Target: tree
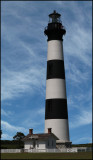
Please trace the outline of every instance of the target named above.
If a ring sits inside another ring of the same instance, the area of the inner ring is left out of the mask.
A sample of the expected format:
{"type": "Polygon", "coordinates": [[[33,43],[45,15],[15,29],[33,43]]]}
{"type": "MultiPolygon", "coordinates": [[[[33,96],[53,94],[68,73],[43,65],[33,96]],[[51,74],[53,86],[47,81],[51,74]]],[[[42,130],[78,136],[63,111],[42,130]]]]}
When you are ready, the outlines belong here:
{"type": "Polygon", "coordinates": [[[25,136],[22,132],[17,132],[15,136],[14,135],[13,139],[18,141],[19,145],[19,149],[22,144],[23,143],[22,140],[25,136]]]}
{"type": "Polygon", "coordinates": [[[15,140],[21,141],[25,136],[22,132],[17,132],[15,136],[12,138],[15,140]]]}

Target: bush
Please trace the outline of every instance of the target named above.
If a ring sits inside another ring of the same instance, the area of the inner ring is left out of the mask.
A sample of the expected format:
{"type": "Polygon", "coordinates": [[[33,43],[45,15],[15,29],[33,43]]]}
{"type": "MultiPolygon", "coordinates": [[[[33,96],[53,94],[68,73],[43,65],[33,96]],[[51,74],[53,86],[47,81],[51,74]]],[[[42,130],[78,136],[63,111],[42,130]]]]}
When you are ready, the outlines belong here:
{"type": "Polygon", "coordinates": [[[1,140],[1,149],[19,149],[24,148],[24,143],[22,141],[12,140],[13,141],[5,140],[1,140]]]}

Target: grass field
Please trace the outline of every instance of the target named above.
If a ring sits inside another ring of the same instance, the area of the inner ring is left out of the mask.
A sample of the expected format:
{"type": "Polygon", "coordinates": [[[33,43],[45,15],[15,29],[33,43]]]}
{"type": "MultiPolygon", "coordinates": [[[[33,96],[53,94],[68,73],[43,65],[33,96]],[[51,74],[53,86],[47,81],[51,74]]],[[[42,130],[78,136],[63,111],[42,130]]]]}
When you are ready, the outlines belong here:
{"type": "Polygon", "coordinates": [[[92,152],[81,152],[77,153],[2,153],[1,155],[1,159],[75,159],[73,160],[78,159],[85,159],[83,160],[87,159],[90,160],[88,159],[92,159],[92,152]]]}

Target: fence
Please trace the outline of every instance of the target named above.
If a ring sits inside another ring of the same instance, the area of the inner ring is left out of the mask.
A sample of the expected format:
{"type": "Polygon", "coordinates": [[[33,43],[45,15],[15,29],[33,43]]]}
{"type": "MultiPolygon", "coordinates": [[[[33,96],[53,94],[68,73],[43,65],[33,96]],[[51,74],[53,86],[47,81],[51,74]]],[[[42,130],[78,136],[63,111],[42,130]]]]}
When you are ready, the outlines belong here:
{"type": "Polygon", "coordinates": [[[67,148],[67,152],[78,152],[78,149],[76,148],[67,148]]]}
{"type": "Polygon", "coordinates": [[[52,153],[56,152],[60,152],[60,150],[58,149],[24,149],[24,152],[34,152],[32,153],[39,152],[52,152],[50,153],[54,152],[52,153]]]}
{"type": "Polygon", "coordinates": [[[22,149],[1,149],[1,153],[21,153],[25,151],[22,149]]]}
{"type": "Polygon", "coordinates": [[[34,153],[38,152],[36,153],[44,152],[48,152],[49,154],[49,152],[53,153],[57,153],[60,152],[58,153],[64,152],[62,153],[71,152],[89,152],[90,151],[91,152],[92,151],[92,147],[73,147],[75,148],[71,147],[73,148],[69,148],[55,149],[1,149],[1,153],[20,153],[25,152],[32,153],[30,152],[34,153]]]}
{"type": "Polygon", "coordinates": [[[92,151],[92,147],[77,147],[78,152],[89,152],[90,151],[91,152],[92,151]]]}
{"type": "Polygon", "coordinates": [[[47,152],[50,153],[48,152],[52,153],[65,152],[63,153],[70,152],[77,152],[77,148],[63,148],[61,149],[24,149],[24,152],[34,152],[32,153],[39,152],[47,152]]]}

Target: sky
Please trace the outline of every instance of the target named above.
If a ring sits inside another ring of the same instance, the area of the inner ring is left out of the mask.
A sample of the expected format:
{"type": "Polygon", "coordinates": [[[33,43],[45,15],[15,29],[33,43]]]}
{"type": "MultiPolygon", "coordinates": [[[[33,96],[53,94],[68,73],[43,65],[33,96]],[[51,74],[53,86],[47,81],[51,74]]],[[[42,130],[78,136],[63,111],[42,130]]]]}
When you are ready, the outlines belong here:
{"type": "Polygon", "coordinates": [[[29,128],[33,128],[33,133],[44,133],[45,113],[46,80],[47,54],[47,38],[44,34],[44,30],[48,23],[49,19],[48,15],[55,10],[61,14],[62,25],[66,27],[66,34],[63,38],[64,59],[66,80],[66,89],[68,110],[69,128],[70,136],[70,140],[73,144],[88,143],[92,143],[92,2],[90,1],[2,1],[1,4],[1,119],[2,139],[12,140],[14,135],[18,132],[21,132],[27,135],[29,131],[29,128]]]}

